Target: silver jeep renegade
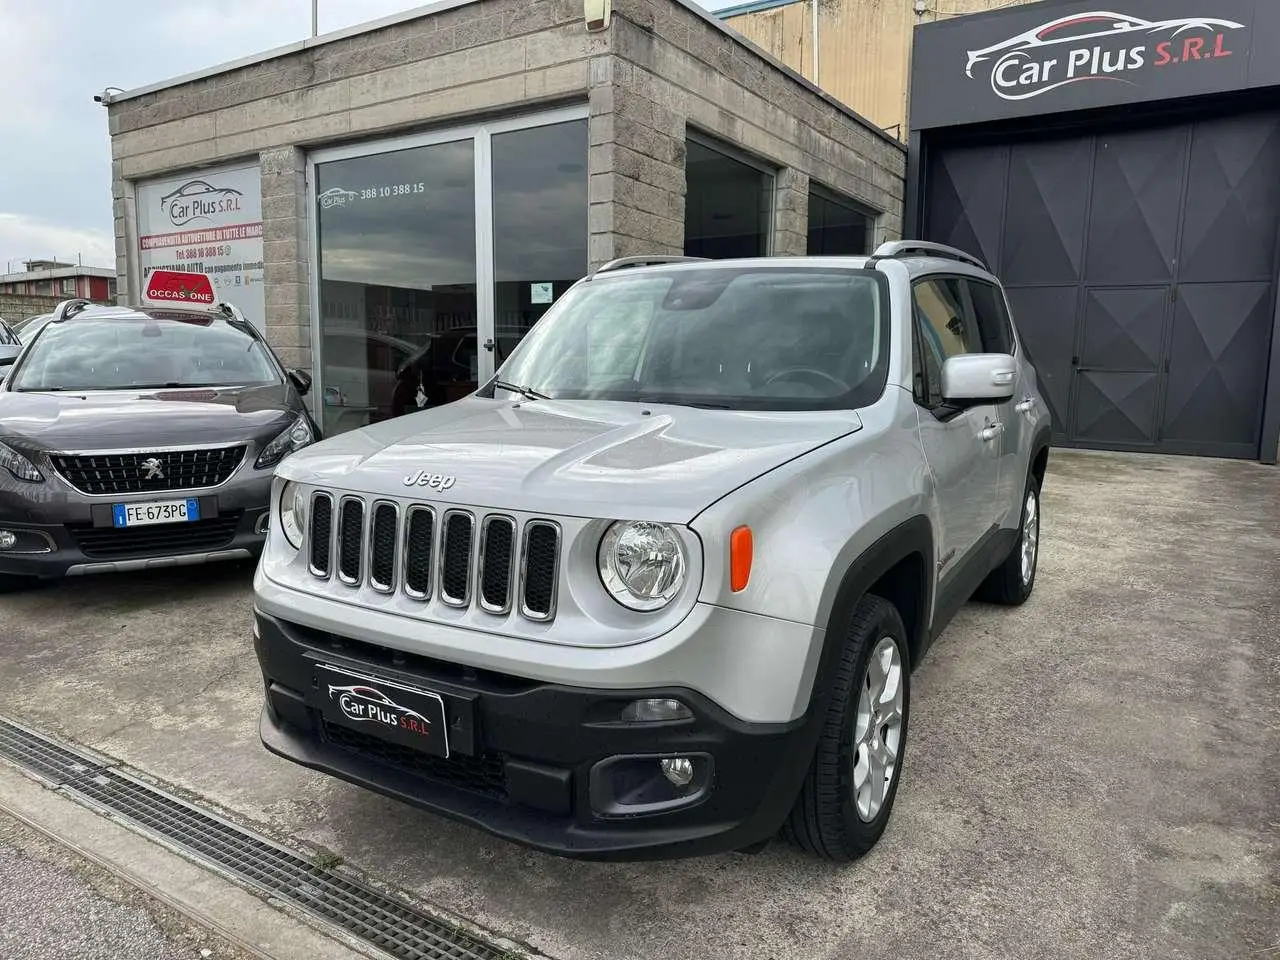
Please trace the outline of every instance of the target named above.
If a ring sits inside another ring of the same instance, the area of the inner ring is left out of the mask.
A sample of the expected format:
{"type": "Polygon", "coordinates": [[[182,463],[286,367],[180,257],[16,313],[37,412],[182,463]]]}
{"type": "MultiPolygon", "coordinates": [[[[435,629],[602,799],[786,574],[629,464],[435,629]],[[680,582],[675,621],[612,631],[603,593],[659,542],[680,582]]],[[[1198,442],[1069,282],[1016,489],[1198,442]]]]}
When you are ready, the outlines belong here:
{"type": "Polygon", "coordinates": [[[884,832],[904,765],[912,670],[958,608],[973,595],[1005,605],[1025,602],[1034,585],[1050,418],[998,282],[982,263],[957,249],[898,241],[865,258],[772,258],[709,262],[684,258],[632,258],[607,264],[563,294],[488,383],[467,399],[328,439],[293,455],[276,470],[270,535],[255,578],[255,642],[267,692],[260,730],[266,748],[291,760],[525,844],[566,856],[606,859],[664,858],[759,847],[780,832],[813,854],[844,860],[866,853],[884,832]]]}

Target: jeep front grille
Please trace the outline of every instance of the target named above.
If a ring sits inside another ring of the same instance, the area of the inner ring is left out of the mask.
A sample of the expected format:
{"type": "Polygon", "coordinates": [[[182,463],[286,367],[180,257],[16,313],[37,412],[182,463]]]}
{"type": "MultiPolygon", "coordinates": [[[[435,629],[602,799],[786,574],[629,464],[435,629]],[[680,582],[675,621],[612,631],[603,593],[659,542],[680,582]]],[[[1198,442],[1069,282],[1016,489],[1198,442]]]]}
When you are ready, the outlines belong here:
{"type": "Polygon", "coordinates": [[[448,607],[464,609],[474,606],[493,616],[505,616],[515,608],[526,620],[549,621],[555,616],[561,542],[560,526],[547,519],[532,519],[521,525],[513,516],[497,513],[477,515],[469,510],[452,508],[439,511],[429,504],[399,505],[389,501],[334,495],[321,491],[313,496],[306,554],[311,576],[327,581],[336,566],[339,582],[353,588],[365,585],[380,593],[399,594],[424,604],[435,599],[448,607]]]}

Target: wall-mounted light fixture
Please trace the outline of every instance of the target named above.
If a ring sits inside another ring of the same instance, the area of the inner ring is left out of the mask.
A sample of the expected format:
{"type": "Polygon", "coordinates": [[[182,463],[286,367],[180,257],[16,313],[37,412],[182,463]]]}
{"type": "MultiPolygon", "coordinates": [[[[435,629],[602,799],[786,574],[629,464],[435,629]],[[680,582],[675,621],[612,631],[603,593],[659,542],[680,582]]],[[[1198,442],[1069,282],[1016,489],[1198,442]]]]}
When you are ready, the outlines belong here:
{"type": "Polygon", "coordinates": [[[587,30],[591,32],[602,31],[609,27],[611,18],[612,0],[584,0],[584,13],[587,30]]]}

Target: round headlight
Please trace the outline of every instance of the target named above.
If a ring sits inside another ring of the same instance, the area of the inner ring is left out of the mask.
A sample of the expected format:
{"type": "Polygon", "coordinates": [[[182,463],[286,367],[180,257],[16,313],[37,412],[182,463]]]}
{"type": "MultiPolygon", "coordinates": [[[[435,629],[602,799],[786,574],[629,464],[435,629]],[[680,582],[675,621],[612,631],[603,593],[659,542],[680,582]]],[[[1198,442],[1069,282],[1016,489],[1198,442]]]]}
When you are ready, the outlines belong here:
{"type": "Polygon", "coordinates": [[[281,489],[280,506],[281,529],[289,543],[296,549],[301,549],[305,527],[307,503],[302,488],[293,482],[286,482],[281,489]]]}
{"type": "Polygon", "coordinates": [[[666,524],[644,521],[619,521],[611,525],[602,538],[598,553],[599,572],[603,584],[616,601],[632,610],[655,611],[669,604],[685,583],[687,563],[683,545],[674,530],[666,524]]]}

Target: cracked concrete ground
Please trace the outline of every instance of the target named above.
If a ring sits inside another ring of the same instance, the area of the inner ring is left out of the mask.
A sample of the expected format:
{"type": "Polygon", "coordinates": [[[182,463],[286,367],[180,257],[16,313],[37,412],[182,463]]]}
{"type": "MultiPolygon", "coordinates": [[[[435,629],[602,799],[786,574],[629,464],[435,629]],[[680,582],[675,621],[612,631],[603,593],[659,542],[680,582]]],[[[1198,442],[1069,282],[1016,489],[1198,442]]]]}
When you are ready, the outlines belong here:
{"type": "Polygon", "coordinates": [[[250,818],[334,850],[356,866],[560,958],[799,958],[873,956],[916,958],[1211,958],[1280,956],[1280,469],[1250,463],[1055,451],[1044,497],[1043,552],[1036,595],[1019,611],[969,604],[914,675],[911,740],[894,818],[879,848],[857,865],[817,864],[775,842],[764,853],[635,866],[580,863],[539,855],[285,763],[265,753],[255,735],[261,692],[250,637],[250,568],[236,566],[74,582],[0,600],[0,712],[95,747],[250,818]]]}

